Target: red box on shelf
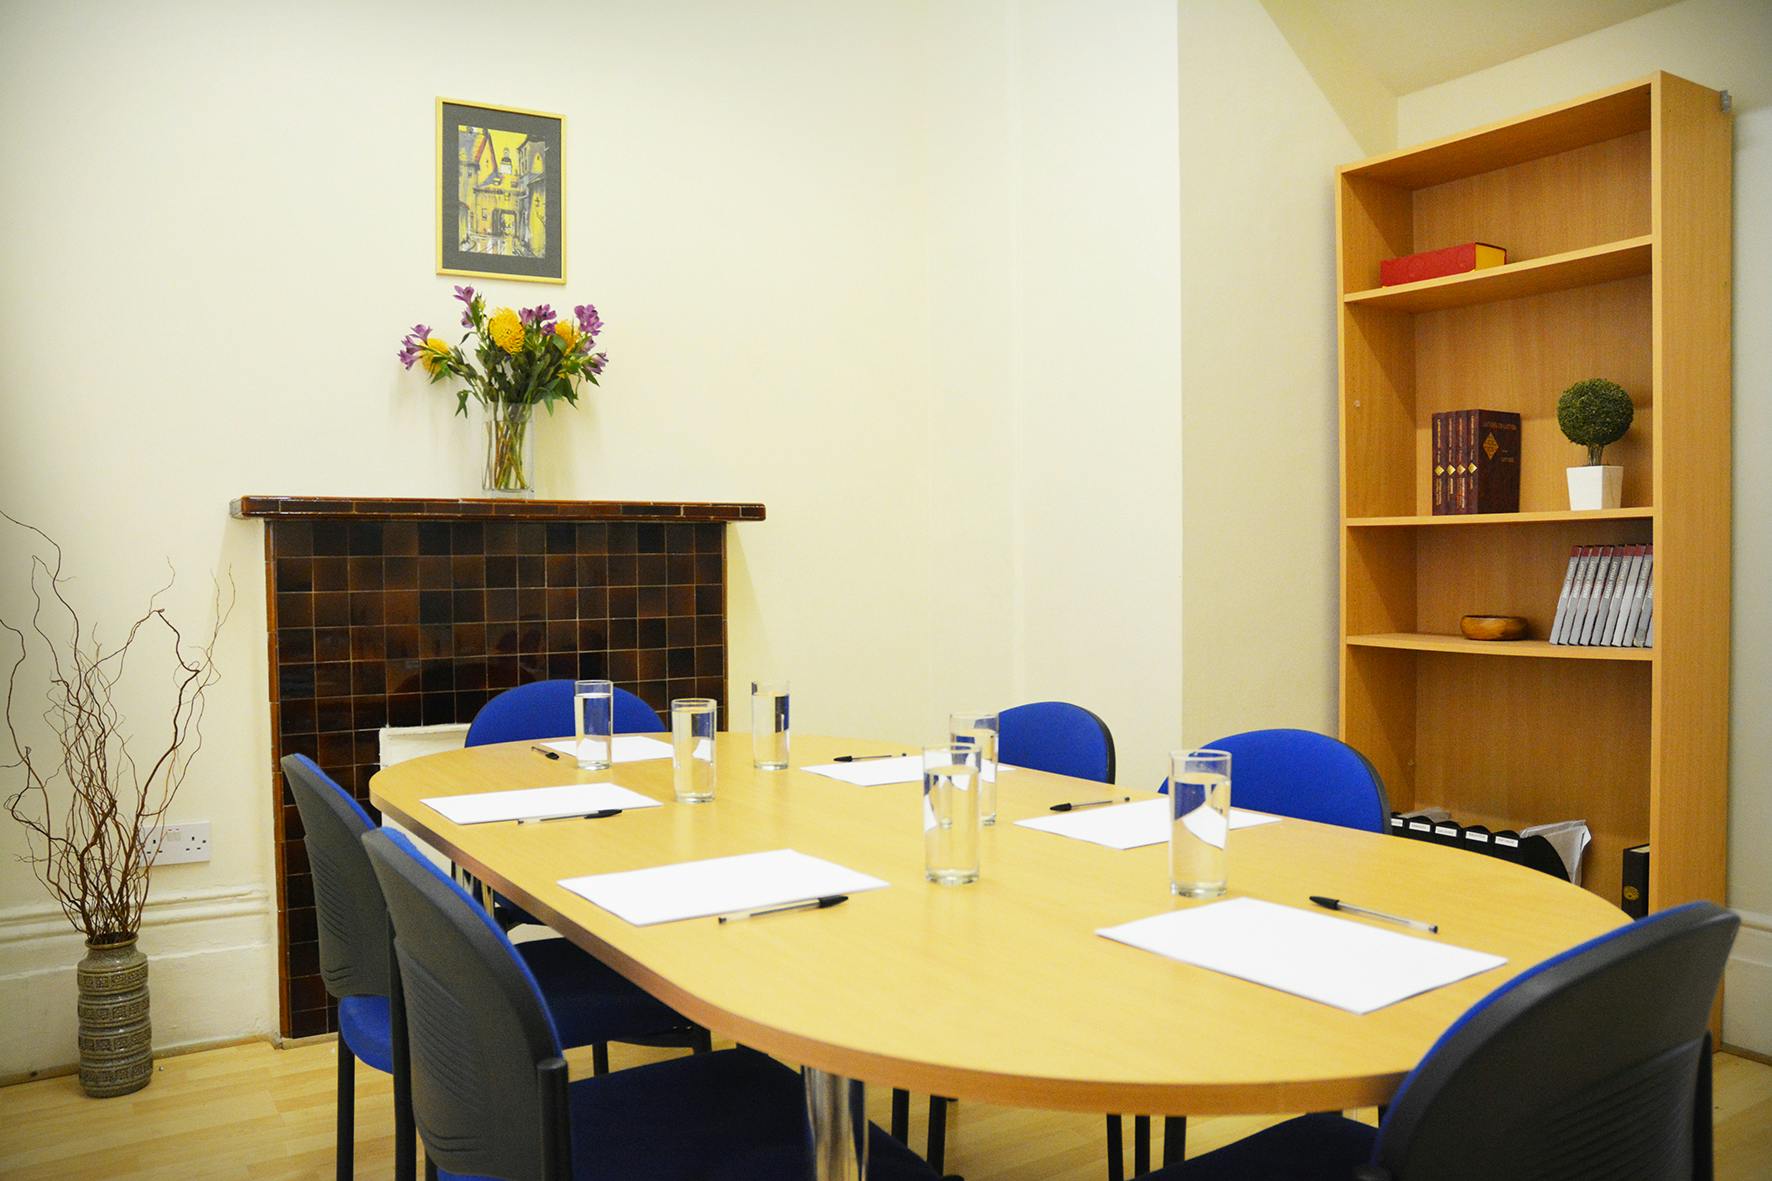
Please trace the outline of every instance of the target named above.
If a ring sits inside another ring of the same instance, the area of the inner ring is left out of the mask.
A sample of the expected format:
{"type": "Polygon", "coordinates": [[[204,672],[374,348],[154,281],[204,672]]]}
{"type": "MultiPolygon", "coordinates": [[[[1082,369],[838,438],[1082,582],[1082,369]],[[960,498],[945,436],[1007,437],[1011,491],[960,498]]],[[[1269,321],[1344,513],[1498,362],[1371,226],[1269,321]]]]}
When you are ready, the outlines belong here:
{"type": "Polygon", "coordinates": [[[1507,262],[1505,249],[1484,243],[1472,242],[1380,261],[1380,285],[1388,287],[1503,265],[1507,262]]]}

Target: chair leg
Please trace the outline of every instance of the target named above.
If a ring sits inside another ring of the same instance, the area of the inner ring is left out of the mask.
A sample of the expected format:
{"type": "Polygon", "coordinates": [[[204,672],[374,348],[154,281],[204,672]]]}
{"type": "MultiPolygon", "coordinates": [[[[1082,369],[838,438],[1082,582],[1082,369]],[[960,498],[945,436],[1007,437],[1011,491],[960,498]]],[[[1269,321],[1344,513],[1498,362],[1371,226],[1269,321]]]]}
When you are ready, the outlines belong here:
{"type": "Polygon", "coordinates": [[[598,1041],[592,1044],[593,1054],[593,1076],[600,1076],[610,1072],[607,1042],[598,1041]]]}
{"type": "Polygon", "coordinates": [[[894,1088],[891,1095],[890,1134],[901,1143],[908,1144],[909,1120],[909,1102],[910,1096],[907,1089],[894,1088]]]}
{"type": "Polygon", "coordinates": [[[1139,1177],[1150,1171],[1150,1116],[1134,1116],[1134,1156],[1133,1177],[1139,1177]]]}
{"type": "Polygon", "coordinates": [[[338,1181],[351,1181],[353,1173],[354,1127],[354,1094],[355,1056],[341,1035],[337,1042],[338,1071],[337,1076],[337,1115],[336,1174],[338,1181]]]}
{"type": "Polygon", "coordinates": [[[692,1052],[696,1054],[706,1054],[712,1052],[711,1032],[704,1028],[699,1028],[695,1031],[692,1052]]]}
{"type": "Polygon", "coordinates": [[[1122,1130],[1122,1122],[1119,1115],[1106,1115],[1107,1163],[1108,1181],[1125,1181],[1122,1130]]]}
{"type": "Polygon", "coordinates": [[[438,1170],[436,1164],[432,1160],[427,1157],[425,1164],[425,1181],[438,1181],[438,1170]]]}
{"type": "Polygon", "coordinates": [[[394,1077],[395,1136],[394,1149],[396,1181],[413,1181],[417,1171],[415,1123],[411,1104],[410,1079],[397,1061],[394,1077]]]}
{"type": "Polygon", "coordinates": [[[946,1108],[949,1100],[932,1095],[929,1101],[928,1135],[926,1159],[935,1173],[942,1174],[945,1154],[946,1126],[946,1108]]]}
{"type": "Polygon", "coordinates": [[[1185,1159],[1187,1122],[1186,1117],[1169,1116],[1164,1119],[1164,1143],[1161,1163],[1165,1166],[1181,1163],[1185,1159]]]}

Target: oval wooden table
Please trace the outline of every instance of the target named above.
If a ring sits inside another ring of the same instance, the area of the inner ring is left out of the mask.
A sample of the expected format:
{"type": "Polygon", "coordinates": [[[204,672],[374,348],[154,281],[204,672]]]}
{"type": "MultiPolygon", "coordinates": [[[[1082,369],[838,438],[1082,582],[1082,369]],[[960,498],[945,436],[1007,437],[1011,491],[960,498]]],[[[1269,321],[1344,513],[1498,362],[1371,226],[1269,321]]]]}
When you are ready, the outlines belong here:
{"type": "Polygon", "coordinates": [[[1445,847],[1290,819],[1234,832],[1228,849],[1230,894],[1306,908],[1315,893],[1439,923],[1441,941],[1508,957],[1507,965],[1362,1016],[1166,959],[1095,935],[1097,929],[1193,904],[1169,894],[1166,845],[1121,851],[1013,826],[1056,802],[1102,798],[1104,785],[1010,767],[1001,776],[999,822],[982,834],[982,880],[966,887],[937,887],[924,879],[919,783],[860,788],[798,769],[842,754],[911,751],[901,744],[795,735],[790,771],[753,771],[747,733],[719,735],[717,800],[703,805],[674,804],[669,759],[619,765],[610,772],[579,773],[569,759],[549,760],[516,743],[422,757],[381,771],[371,780],[372,803],[472,873],[689,1018],[726,1037],[831,1076],[1010,1106],[1163,1115],[1322,1111],[1383,1104],[1440,1033],[1480,996],[1539,961],[1628,920],[1600,897],[1537,872],[1445,847]],[[820,856],[892,883],[837,907],[724,926],[709,918],[637,928],[555,884],[561,878],[779,848],[820,856]],[[455,826],[421,802],[423,797],[609,779],[666,803],[604,819],[455,826]]]}

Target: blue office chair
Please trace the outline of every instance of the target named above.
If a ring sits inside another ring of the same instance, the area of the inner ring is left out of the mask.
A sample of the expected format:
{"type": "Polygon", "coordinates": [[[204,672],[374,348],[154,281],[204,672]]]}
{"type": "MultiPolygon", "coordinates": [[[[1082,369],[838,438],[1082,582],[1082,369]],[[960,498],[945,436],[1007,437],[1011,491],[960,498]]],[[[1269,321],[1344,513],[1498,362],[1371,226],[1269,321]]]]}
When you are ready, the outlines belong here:
{"type": "Polygon", "coordinates": [[[1115,750],[1112,734],[1103,720],[1087,709],[1067,702],[1047,701],[1013,707],[999,713],[999,758],[1007,764],[1111,784],[1115,781],[1115,750]]]}
{"type": "MultiPolygon", "coordinates": [[[[721,1177],[802,1181],[810,1169],[805,1097],[795,1072],[750,1049],[720,1051],[569,1082],[560,1033],[530,967],[487,914],[397,832],[381,828],[362,840],[385,897],[394,932],[392,964],[396,1053],[410,1053],[413,1109],[430,1168],[449,1175],[517,1178],[688,1181],[721,1177]]],[[[869,1127],[870,1177],[877,1181],[935,1181],[935,1174],[907,1149],[869,1127]]]]}
{"type": "MultiPolygon", "coordinates": [[[[532,741],[574,734],[573,701],[574,682],[568,678],[527,683],[504,691],[489,700],[474,717],[463,745],[469,747],[516,741],[532,741]]],[[[615,686],[613,708],[614,733],[659,733],[667,729],[657,713],[641,698],[627,690],[615,686]]],[[[539,920],[501,896],[493,894],[494,914],[507,929],[522,924],[542,925],[539,920]]]]}
{"type": "MultiPolygon", "coordinates": [[[[1232,757],[1232,802],[1237,807],[1380,833],[1389,833],[1389,805],[1384,785],[1375,768],[1358,750],[1332,737],[1305,730],[1278,728],[1239,733],[1209,744],[1207,748],[1229,752],[1232,757]]],[[[1185,1151],[1186,1117],[1165,1117],[1164,1164],[1180,1161],[1185,1151]]],[[[1138,1117],[1135,1132],[1135,1176],[1150,1167],[1148,1117],[1138,1117]]],[[[1109,1117],[1110,1181],[1121,1181],[1118,1117],[1109,1117]]],[[[1167,777],[1157,790],[1167,793],[1167,777]]]]}
{"type": "MultiPolygon", "coordinates": [[[[1207,748],[1226,751],[1232,755],[1232,801],[1236,807],[1379,833],[1389,833],[1389,802],[1383,783],[1374,766],[1356,749],[1332,737],[1299,729],[1269,729],[1239,733],[1209,744],[1207,748]]],[[[1160,791],[1168,791],[1166,778],[1160,791]]]]}
{"type": "MultiPolygon", "coordinates": [[[[574,681],[567,679],[531,682],[498,693],[479,710],[471,724],[464,744],[469,747],[515,741],[529,741],[573,735],[575,728],[572,714],[574,681]]],[[[660,717],[644,700],[627,690],[616,686],[614,694],[614,732],[619,733],[660,733],[668,729],[660,717]]]]}
{"type": "Polygon", "coordinates": [[[1548,1181],[1606,1178],[1610,1181],[1705,1181],[1712,1176],[1710,1011],[1740,919],[1717,905],[1699,902],[1667,910],[1584,943],[1527,971],[1491,992],[1447,1030],[1403,1082],[1378,1129],[1333,1115],[1302,1116],[1196,1159],[1150,1175],[1168,1181],[1225,1181],[1254,1177],[1282,1181],[1473,1181],[1525,1177],[1548,1181]]]}
{"type": "MultiPolygon", "coordinates": [[[[399,1177],[411,1178],[415,1161],[409,1105],[404,1102],[405,1081],[395,1064],[389,1015],[388,918],[379,885],[361,845],[362,835],[376,827],[367,813],[345,790],[305,755],[288,755],[280,762],[301,817],[316,903],[321,977],[329,994],[338,1000],[339,1050],[337,1129],[337,1176],[344,1181],[352,1175],[355,1060],[395,1075],[396,1165],[399,1177]]],[[[523,943],[521,956],[549,1000],[568,1045],[593,1044],[599,1070],[607,1069],[607,1041],[636,1037],[678,1037],[681,1045],[706,1036],[680,1015],[562,939],[523,943]]]]}

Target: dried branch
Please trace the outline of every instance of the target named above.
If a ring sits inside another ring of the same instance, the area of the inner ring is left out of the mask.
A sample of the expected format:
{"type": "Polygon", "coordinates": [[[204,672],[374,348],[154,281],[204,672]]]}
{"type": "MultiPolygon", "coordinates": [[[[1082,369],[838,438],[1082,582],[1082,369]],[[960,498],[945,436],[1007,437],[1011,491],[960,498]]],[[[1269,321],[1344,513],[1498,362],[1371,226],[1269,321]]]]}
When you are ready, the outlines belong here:
{"type": "Polygon", "coordinates": [[[0,627],[17,641],[18,653],[8,672],[4,710],[5,731],[15,758],[0,769],[18,771],[22,783],[4,799],[7,811],[25,828],[28,853],[23,857],[75,927],[94,943],[114,942],[138,933],[156,850],[149,840],[172,803],[201,744],[201,726],[208,690],[219,680],[213,659],[216,640],[236,599],[230,577],[225,600],[221,583],[215,583],[213,624],[203,644],[190,643],[158,604],[177,576],[155,591],[120,643],[107,650],[94,631],[88,640],[77,610],[66,595],[62,548],[41,530],[0,511],[0,517],[42,539],[54,553],[53,562],[33,553],[28,577],[33,603],[28,632],[0,618],[0,627]],[[174,701],[163,745],[143,772],[134,757],[114,695],[132,653],[152,632],[165,635],[177,670],[173,677],[174,701]],[[40,650],[48,673],[43,720],[56,743],[55,758],[41,757],[22,739],[15,720],[19,675],[35,648],[40,650]],[[54,802],[65,790],[69,799],[59,818],[54,802]]]}

